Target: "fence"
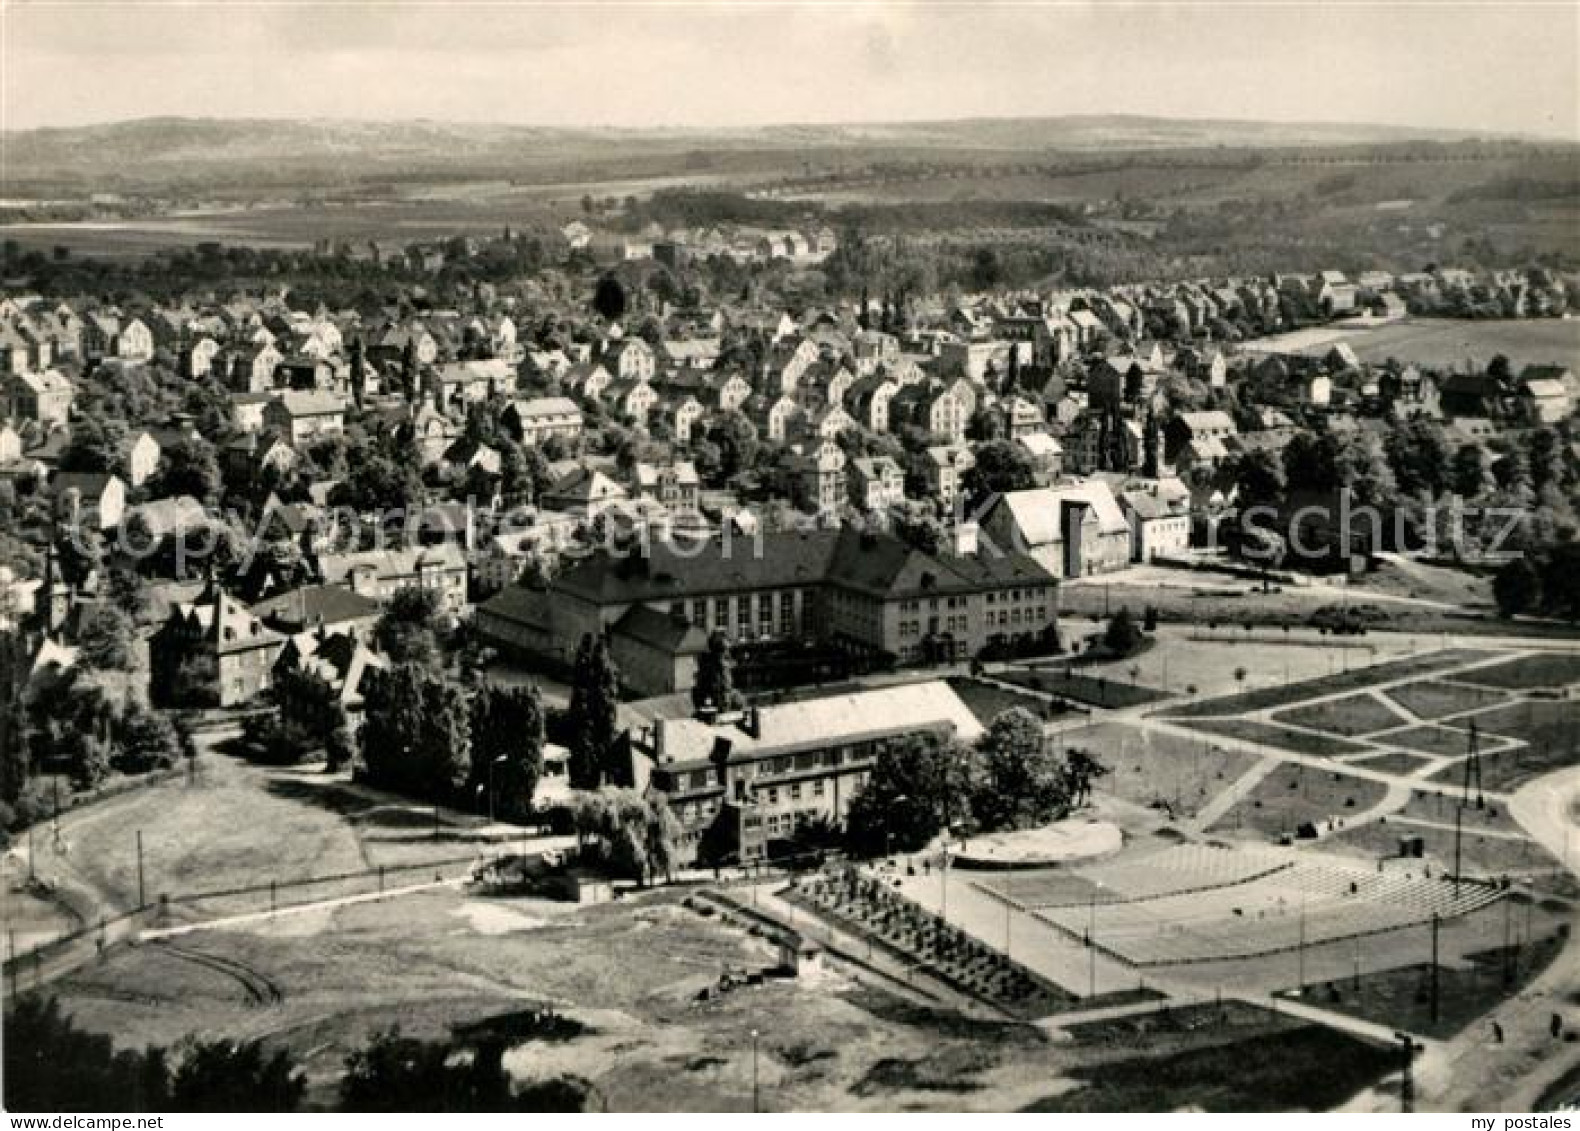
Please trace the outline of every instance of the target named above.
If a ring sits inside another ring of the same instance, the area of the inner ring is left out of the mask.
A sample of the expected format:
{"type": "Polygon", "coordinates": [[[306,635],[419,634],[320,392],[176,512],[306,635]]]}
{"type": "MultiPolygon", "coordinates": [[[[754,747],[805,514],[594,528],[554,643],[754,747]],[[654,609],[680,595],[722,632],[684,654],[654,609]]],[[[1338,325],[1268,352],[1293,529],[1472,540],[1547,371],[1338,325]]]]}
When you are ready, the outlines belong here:
{"type": "Polygon", "coordinates": [[[345,897],[382,893],[391,879],[432,871],[436,881],[470,875],[480,860],[476,853],[314,876],[290,878],[228,888],[160,894],[155,902],[120,912],[38,943],[19,953],[9,946],[2,971],[14,980],[31,965],[36,979],[42,965],[66,954],[75,945],[100,940],[107,941],[116,928],[151,925],[168,917],[177,905],[196,912],[201,904],[237,899],[241,904],[207,916],[212,919],[263,911],[275,912],[345,897]]]}

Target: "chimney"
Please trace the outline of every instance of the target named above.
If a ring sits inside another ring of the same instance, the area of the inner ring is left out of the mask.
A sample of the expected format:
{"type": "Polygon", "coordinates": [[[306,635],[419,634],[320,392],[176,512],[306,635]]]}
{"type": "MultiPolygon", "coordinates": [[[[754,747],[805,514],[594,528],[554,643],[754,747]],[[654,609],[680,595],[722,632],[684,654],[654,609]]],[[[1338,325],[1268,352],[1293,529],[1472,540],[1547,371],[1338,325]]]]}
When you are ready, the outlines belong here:
{"type": "Polygon", "coordinates": [[[974,522],[962,520],[952,525],[950,529],[950,549],[953,555],[959,557],[970,557],[977,554],[979,543],[979,526],[974,522]]]}
{"type": "Polygon", "coordinates": [[[755,704],[748,707],[743,711],[740,724],[742,730],[756,740],[761,738],[761,729],[759,708],[755,704]]]}

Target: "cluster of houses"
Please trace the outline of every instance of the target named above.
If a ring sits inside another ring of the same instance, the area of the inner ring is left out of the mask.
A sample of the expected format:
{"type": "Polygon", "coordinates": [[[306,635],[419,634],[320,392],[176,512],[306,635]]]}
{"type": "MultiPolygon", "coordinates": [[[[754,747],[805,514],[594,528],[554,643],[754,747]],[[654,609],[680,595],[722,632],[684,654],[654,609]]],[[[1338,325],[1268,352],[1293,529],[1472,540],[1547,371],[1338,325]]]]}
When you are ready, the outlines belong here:
{"type": "MultiPolygon", "coordinates": [[[[156,539],[205,522],[204,506],[188,496],[150,497],[165,455],[194,433],[191,418],[131,422],[115,469],[83,473],[58,466],[77,419],[77,383],[156,364],[221,396],[231,415],[219,456],[226,480],[290,473],[310,446],[369,420],[407,436],[429,492],[416,538],[399,546],[347,549],[326,538],[333,482],[315,481],[292,503],[271,498],[265,517],[305,550],[309,580],[172,583],[168,618],[149,642],[157,686],[182,688],[198,678],[221,706],[248,702],[274,683],[280,664],[317,671],[352,705],[365,675],[385,662],[371,647],[371,626],[396,592],[420,585],[502,651],[551,668],[567,667],[586,634],[605,637],[632,692],[658,696],[688,690],[714,633],[767,653],[815,644],[857,658],[923,665],[1029,646],[1055,633],[1060,583],[1188,554],[1200,530],[1234,502],[1220,471],[1247,450],[1277,450],[1318,417],[1337,428],[1382,429],[1413,415],[1442,419],[1463,442],[1480,443],[1501,428],[1562,423],[1580,389],[1565,365],[1436,374],[1405,364],[1366,365],[1343,343],[1317,348],[1240,340],[1314,321],[1392,319],[1462,294],[1528,315],[1554,313],[1552,281],[1519,272],[1478,276],[1446,269],[1418,275],[1318,275],[1125,286],[1106,291],[913,298],[902,312],[880,302],[786,311],[752,304],[660,313],[656,336],[566,308],[553,311],[571,330],[540,340],[524,330],[543,314],[481,289],[470,310],[295,310],[287,293],[132,308],[13,295],[0,300],[0,475],[19,495],[46,499],[56,526],[111,532],[133,523],[156,539]],[[774,479],[748,467],[729,477],[698,472],[717,426],[742,420],[780,458],[774,479]],[[549,480],[525,506],[498,491],[512,445],[543,454],[549,480]],[[978,458],[988,443],[1010,446],[1031,475],[1000,491],[976,490],[978,458]],[[897,512],[929,514],[944,534],[925,549],[882,520],[897,512]],[[649,455],[624,461],[597,442],[609,422],[649,439],[649,455]],[[807,523],[765,524],[752,506],[790,504],[807,523]],[[496,431],[470,426],[480,412],[496,431]]],[[[728,777],[699,781],[726,725],[730,749],[779,760],[770,734],[790,733],[766,713],[749,721],[658,728],[643,738],[654,777],[688,806],[722,805],[739,786],[728,777]]],[[[831,232],[683,231],[624,247],[619,258],[724,255],[811,262],[835,250],[831,232]]],[[[51,551],[45,576],[5,580],[51,634],[69,633],[72,605],[92,597],[92,584],[64,583],[51,551]]],[[[805,779],[807,812],[847,799],[862,763],[847,753],[805,779]]],[[[598,234],[578,221],[563,233],[573,249],[599,251],[598,234]]],[[[882,736],[828,728],[870,754],[882,736]]]]}

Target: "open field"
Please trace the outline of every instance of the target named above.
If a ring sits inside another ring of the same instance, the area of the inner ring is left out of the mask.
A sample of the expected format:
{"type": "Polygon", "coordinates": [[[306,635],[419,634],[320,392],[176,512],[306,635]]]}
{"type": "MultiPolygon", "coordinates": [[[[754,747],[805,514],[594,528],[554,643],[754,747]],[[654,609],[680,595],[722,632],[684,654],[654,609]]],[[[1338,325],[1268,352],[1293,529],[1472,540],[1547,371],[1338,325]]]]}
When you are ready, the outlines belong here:
{"type": "Polygon", "coordinates": [[[1528,944],[1469,954],[1457,965],[1438,967],[1439,1018],[1432,1020],[1430,964],[1415,965],[1361,975],[1361,979],[1341,979],[1307,987],[1304,995],[1286,991],[1279,996],[1302,997],[1311,1004],[1429,1037],[1446,1038],[1457,1033],[1538,976],[1562,950],[1564,939],[1547,935],[1528,944]],[[1512,985],[1505,982],[1505,969],[1512,973],[1512,985]]]}
{"type": "Polygon", "coordinates": [[[862,991],[836,974],[813,986],[774,981],[700,1002],[696,996],[726,969],[763,969],[777,960],[766,944],[683,909],[670,896],[590,909],[444,893],[284,920],[255,934],[211,933],[125,951],[59,985],[62,1003],[84,1026],[169,1043],[189,1032],[266,1038],[305,1057],[313,1102],[329,1102],[345,1054],[375,1030],[395,1023],[412,1036],[438,1037],[458,1026],[547,1001],[580,1020],[589,1031],[566,1045],[527,1045],[507,1054],[507,1066],[522,1078],[571,1071],[592,1078],[613,1110],[746,1110],[751,1098],[750,1030],[770,1015],[776,1022],[762,1043],[760,1064],[766,1106],[810,1109],[902,1103],[1003,1105],[1019,1092],[996,1071],[1005,1059],[1023,1061],[1042,1046],[1035,1031],[977,1024],[951,1035],[945,1026],[892,1021],[862,1005],[862,991]],[[927,1088],[888,1078],[874,1088],[873,1068],[891,1059],[955,1066],[949,1100],[927,1088]],[[269,980],[281,996],[261,1009],[220,966],[269,980]]]}
{"type": "Polygon", "coordinates": [[[1135,804],[1155,807],[1166,805],[1178,815],[1194,813],[1253,766],[1256,757],[1215,743],[1209,738],[1191,738],[1116,722],[1104,722],[1059,730],[1056,741],[1060,748],[1077,747],[1088,749],[1108,771],[1093,785],[1096,793],[1112,795],[1135,804]]]}
{"type": "Polygon", "coordinates": [[[1477,808],[1474,792],[1469,804],[1461,808],[1464,797],[1462,789],[1457,786],[1433,785],[1413,790],[1403,807],[1388,819],[1406,818],[1452,827],[1456,818],[1456,809],[1463,830],[1468,833],[1502,832],[1524,837],[1523,831],[1500,802],[1483,799],[1481,806],[1477,808]]]}
{"type": "Polygon", "coordinates": [[[1400,725],[1406,720],[1372,695],[1360,694],[1352,696],[1282,711],[1272,716],[1276,721],[1328,732],[1347,737],[1362,735],[1400,725]]]}
{"type": "Polygon", "coordinates": [[[1430,681],[1421,681],[1395,687],[1382,694],[1398,703],[1414,714],[1425,719],[1436,719],[1502,703],[1508,698],[1500,692],[1461,683],[1442,683],[1430,681]]]}
{"type": "MultiPolygon", "coordinates": [[[[1384,821],[1343,829],[1323,841],[1324,848],[1372,860],[1398,858],[1401,838],[1423,839],[1426,862],[1439,874],[1452,872],[1455,836],[1450,812],[1446,827],[1428,827],[1420,824],[1384,821]]],[[[1496,879],[1508,873],[1559,867],[1558,863],[1539,846],[1528,840],[1467,830],[1462,836],[1461,847],[1465,875],[1496,879]]],[[[1419,869],[1422,861],[1398,859],[1392,867],[1419,869]]]]}
{"type": "Polygon", "coordinates": [[[1459,677],[1462,681],[1484,687],[1529,690],[1535,688],[1559,688],[1580,682],[1580,655],[1554,654],[1522,657],[1503,664],[1490,665],[1459,677]]]}
{"type": "Polygon", "coordinates": [[[1363,600],[1370,594],[1427,600],[1453,605],[1469,610],[1495,612],[1496,606],[1492,591],[1491,577],[1461,569],[1432,564],[1418,560],[1381,559],[1374,564],[1374,568],[1349,579],[1348,584],[1358,600],[1363,600]]]}
{"type": "MultiPolygon", "coordinates": [[[[1153,636],[1153,645],[1134,658],[1081,665],[1081,674],[1144,685],[1178,695],[1193,687],[1195,695],[1213,697],[1236,693],[1268,682],[1301,681],[1327,675],[1340,668],[1339,641],[1302,628],[1286,634],[1276,629],[1260,628],[1247,635],[1243,630],[1194,628],[1181,624],[1163,624],[1153,636]],[[1246,683],[1235,680],[1235,672],[1241,665],[1249,672],[1246,683]],[[1132,678],[1131,668],[1138,668],[1139,674],[1132,678]]],[[[1351,666],[1404,655],[1423,646],[1410,638],[1377,636],[1349,645],[1351,666]]],[[[1067,637],[1087,629],[1072,619],[1060,626],[1067,637]]],[[[1088,631],[1100,632],[1099,624],[1088,631]]]]}
{"type": "MultiPolygon", "coordinates": [[[[1580,723],[1580,701],[1525,700],[1453,720],[1456,727],[1465,727],[1473,718],[1484,737],[1495,735],[1523,740],[1526,746],[1484,753],[1482,760],[1484,786],[1490,790],[1509,791],[1544,773],[1574,764],[1576,756],[1576,737],[1580,723]]],[[[1452,765],[1435,776],[1441,780],[1457,781],[1462,770],[1452,765]]]]}
{"type": "Polygon", "coordinates": [[[1310,823],[1322,830],[1332,821],[1338,821],[1369,809],[1382,800],[1387,788],[1379,782],[1294,764],[1286,764],[1276,768],[1212,827],[1218,831],[1245,829],[1254,830],[1274,840],[1287,835],[1293,837],[1301,824],[1310,823]]]}
{"type": "Polygon", "coordinates": [[[1480,371],[1497,354],[1508,356],[1517,371],[1526,364],[1580,365],[1580,321],[1555,319],[1512,321],[1472,321],[1412,318],[1396,322],[1365,325],[1331,325],[1244,343],[1247,351],[1289,353],[1320,356],[1341,342],[1348,344],[1364,363],[1379,364],[1390,359],[1432,368],[1462,368],[1468,363],[1480,371]]]}
{"type": "Polygon", "coordinates": [[[1071,699],[1084,704],[1108,708],[1121,708],[1143,705],[1167,698],[1166,693],[1156,689],[1101,676],[1086,675],[1079,672],[1066,673],[1062,666],[1046,665],[1027,671],[1007,670],[998,674],[996,678],[1015,685],[1071,699]]]}
{"type": "Polygon", "coordinates": [[[1380,683],[1455,667],[1485,657],[1487,653],[1450,647],[1402,659],[1391,660],[1297,683],[1256,689],[1245,693],[1170,707],[1157,713],[1173,718],[1226,716],[1293,705],[1314,698],[1373,687],[1380,683]]]}
{"type": "MultiPolygon", "coordinates": [[[[1262,1032],[1220,1044],[1161,1055],[1144,1055],[1078,1073],[1080,1084],[1039,1101],[1026,1110],[1041,1112],[1128,1112],[1323,1110],[1339,1105],[1396,1068],[1397,1056],[1389,1049],[1315,1025],[1279,1019],[1262,1032]],[[1321,1063],[1320,1079],[1311,1079],[1294,1065],[1321,1063]]],[[[1210,1020],[1202,1024],[1210,1032],[1210,1020]]]]}
{"type": "Polygon", "coordinates": [[[1181,719],[1180,725],[1204,732],[1277,747],[1299,753],[1328,758],[1337,758],[1366,751],[1367,747],[1345,739],[1252,720],[1232,718],[1181,719]]]}
{"type": "Polygon", "coordinates": [[[1384,753],[1362,757],[1346,759],[1346,763],[1377,771],[1402,775],[1408,775],[1431,763],[1430,758],[1398,751],[1391,751],[1384,753]]]}
{"type": "MultiPolygon", "coordinates": [[[[1060,611],[1065,617],[1102,617],[1105,610],[1126,606],[1134,610],[1153,605],[1165,623],[1187,623],[1202,627],[1215,623],[1220,629],[1247,624],[1273,629],[1303,625],[1315,612],[1340,605],[1339,595],[1329,588],[1285,588],[1280,592],[1252,595],[1241,581],[1237,586],[1220,582],[1219,576],[1192,573],[1163,583],[1139,568],[1096,583],[1066,584],[1060,588],[1060,611]]],[[[1508,634],[1512,625],[1497,617],[1464,609],[1377,599],[1375,603],[1380,617],[1374,630],[1400,633],[1502,636],[1508,634]]],[[[1580,630],[1573,626],[1545,621],[1524,621],[1517,626],[1520,634],[1533,637],[1572,640],[1580,638],[1580,630]]],[[[1368,652],[1367,639],[1323,638],[1330,648],[1346,647],[1355,655],[1368,652]]]]}
{"type": "Polygon", "coordinates": [[[1420,726],[1371,736],[1375,741],[1435,755],[1448,756],[1458,756],[1468,753],[1468,733],[1451,727],[1439,726],[1420,726]]]}
{"type": "Polygon", "coordinates": [[[966,705],[984,726],[989,725],[998,714],[1015,707],[1026,709],[1039,718],[1046,717],[1052,705],[1034,696],[1024,695],[984,681],[963,677],[950,677],[947,681],[966,705]]]}

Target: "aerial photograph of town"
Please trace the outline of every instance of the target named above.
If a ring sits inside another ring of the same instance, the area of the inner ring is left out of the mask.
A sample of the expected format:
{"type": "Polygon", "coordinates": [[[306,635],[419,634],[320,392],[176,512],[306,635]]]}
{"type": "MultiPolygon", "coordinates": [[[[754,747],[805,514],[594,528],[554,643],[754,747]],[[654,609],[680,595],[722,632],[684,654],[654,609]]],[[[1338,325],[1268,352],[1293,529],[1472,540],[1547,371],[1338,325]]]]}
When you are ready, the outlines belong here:
{"type": "Polygon", "coordinates": [[[12,0],[0,6],[0,876],[3,1107],[10,1127],[198,1128],[195,1113],[518,1113],[1282,1113],[1458,1116],[1461,1131],[1570,1127],[1580,1087],[1580,1],[714,2],[12,0]]]}

